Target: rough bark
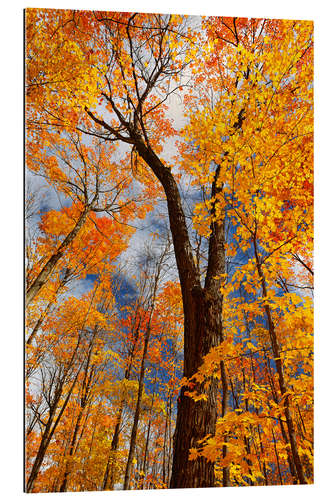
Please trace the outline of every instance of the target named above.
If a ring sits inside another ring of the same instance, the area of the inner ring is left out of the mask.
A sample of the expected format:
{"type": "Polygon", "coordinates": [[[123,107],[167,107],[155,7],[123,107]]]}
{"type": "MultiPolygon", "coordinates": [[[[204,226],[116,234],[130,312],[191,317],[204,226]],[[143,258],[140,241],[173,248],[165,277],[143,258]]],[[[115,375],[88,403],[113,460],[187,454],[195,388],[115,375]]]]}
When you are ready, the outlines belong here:
{"type": "MultiPolygon", "coordinates": [[[[209,243],[208,266],[204,289],[199,283],[192,287],[190,296],[184,304],[184,376],[190,379],[203,362],[203,358],[211,349],[219,344],[223,338],[222,326],[222,314],[223,298],[215,276],[225,272],[224,251],[224,225],[213,221],[211,225],[211,234],[209,243]]],[[[214,463],[201,457],[194,461],[189,461],[189,449],[198,447],[198,442],[208,435],[214,435],[217,415],[217,382],[213,379],[205,395],[207,399],[196,402],[185,395],[187,388],[183,386],[178,403],[177,420],[174,441],[174,455],[170,488],[196,487],[211,487],[215,485],[214,463]]],[[[218,166],[212,188],[212,196],[216,195],[217,190],[216,185],[219,174],[218,166]]],[[[203,387],[195,386],[196,392],[204,392],[203,387]]]]}

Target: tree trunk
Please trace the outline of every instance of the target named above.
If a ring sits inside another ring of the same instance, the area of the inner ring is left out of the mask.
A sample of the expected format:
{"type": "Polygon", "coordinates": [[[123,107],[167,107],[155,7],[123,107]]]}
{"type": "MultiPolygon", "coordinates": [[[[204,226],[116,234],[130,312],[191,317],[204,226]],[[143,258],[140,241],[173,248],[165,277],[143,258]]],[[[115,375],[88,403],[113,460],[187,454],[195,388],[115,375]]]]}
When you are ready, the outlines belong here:
{"type": "MultiPolygon", "coordinates": [[[[95,339],[98,332],[97,326],[95,326],[90,344],[86,363],[84,371],[84,377],[81,389],[82,391],[80,399],[80,405],[78,414],[75,425],[74,430],[70,444],[69,450],[69,454],[70,460],[75,453],[75,449],[83,415],[88,403],[89,403],[90,391],[92,385],[92,381],[94,373],[95,372],[94,367],[90,367],[91,357],[93,352],[95,339]]],[[[71,465],[67,460],[66,463],[64,475],[59,491],[62,492],[68,491],[67,490],[68,479],[71,471],[71,465]]]]}
{"type": "MultiPolygon", "coordinates": [[[[69,456],[71,459],[73,455],[77,437],[81,423],[82,415],[83,415],[84,407],[81,407],[79,411],[78,417],[77,417],[72,438],[70,444],[69,452],[69,456]]],[[[66,461],[64,476],[59,489],[60,492],[64,492],[67,491],[67,486],[68,480],[70,473],[70,465],[68,461],[66,461]]]]}
{"type": "Polygon", "coordinates": [[[86,208],[81,214],[79,218],[74,227],[62,242],[57,250],[49,259],[34,281],[26,291],[26,305],[27,307],[30,303],[36,296],[47,281],[50,275],[63,255],[66,249],[72,242],[77,235],[84,224],[86,220],[87,216],[89,212],[88,208],[86,208]]]}
{"type": "Polygon", "coordinates": [[[145,444],[144,458],[143,461],[142,470],[145,475],[146,471],[148,459],[148,455],[150,436],[152,417],[152,412],[154,403],[155,395],[155,390],[156,376],[155,378],[153,393],[152,400],[150,408],[149,418],[147,432],[145,444]]]}
{"type": "MultiPolygon", "coordinates": [[[[83,415],[88,402],[90,387],[93,371],[91,369],[87,384],[84,391],[85,391],[81,399],[80,404],[79,412],[76,421],[72,438],[70,444],[69,453],[69,457],[72,458],[75,452],[75,446],[77,442],[77,438],[79,437],[79,432],[83,415]]],[[[59,490],[61,492],[67,491],[68,479],[71,471],[70,468],[70,464],[67,460],[66,464],[64,476],[61,484],[59,490]]]]}
{"type": "Polygon", "coordinates": [[[51,410],[44,431],[42,435],[41,441],[33,464],[32,469],[26,483],[26,492],[30,493],[33,489],[34,484],[45,455],[50,440],[51,428],[52,424],[56,407],[55,405],[51,410]]]}
{"type": "MultiPolygon", "coordinates": [[[[30,345],[42,324],[44,320],[47,316],[54,301],[50,301],[40,316],[33,329],[29,337],[26,342],[27,345],[30,345]]],[[[64,285],[65,285],[71,271],[67,268],[65,272],[64,276],[59,283],[59,284],[55,292],[55,297],[64,285]]]]}
{"type": "MultiPolygon", "coordinates": [[[[138,154],[147,164],[161,184],[166,196],[169,220],[182,294],[184,317],[184,376],[190,378],[195,374],[209,350],[220,343],[222,336],[222,298],[218,283],[213,277],[225,272],[224,249],[224,224],[212,221],[209,249],[207,274],[204,289],[201,285],[199,271],[195,264],[181,199],[177,184],[170,168],[166,167],[151,147],[145,134],[139,130],[137,122],[133,123],[127,122],[114,107],[119,119],[127,130],[130,138],[124,139],[121,135],[120,140],[133,144],[138,154]]],[[[217,390],[217,382],[213,379],[206,393],[207,399],[196,402],[185,395],[186,387],[182,388],[178,403],[178,409],[174,443],[174,449],[171,488],[215,486],[214,470],[214,463],[208,461],[203,457],[193,462],[189,460],[189,450],[208,434],[215,434],[217,390]]],[[[86,108],[86,113],[98,124],[113,134],[115,132],[105,121],[98,118],[86,108]]],[[[218,165],[212,188],[212,195],[216,195],[222,188],[217,188],[220,169],[218,165]]],[[[195,388],[202,393],[204,387],[195,388]]]]}
{"type": "Polygon", "coordinates": [[[167,464],[166,462],[170,453],[170,449],[169,449],[167,454],[167,450],[168,431],[169,423],[169,407],[171,396],[171,390],[168,395],[168,397],[166,407],[166,413],[164,430],[163,441],[163,449],[162,470],[162,479],[163,483],[168,485],[167,464]]]}
{"type": "MultiPolygon", "coordinates": [[[[284,403],[284,411],[288,432],[291,451],[297,474],[297,477],[300,484],[307,484],[297,446],[296,435],[293,420],[291,415],[288,395],[285,396],[287,389],[285,381],[281,359],[281,355],[269,304],[265,303],[264,308],[267,320],[271,343],[273,353],[277,372],[281,397],[284,398],[283,405],[284,403]]],[[[267,294],[266,283],[259,256],[256,237],[254,237],[253,240],[257,271],[261,280],[262,292],[263,297],[267,299],[267,294]]]]}
{"type": "MultiPolygon", "coordinates": [[[[222,387],[222,419],[226,415],[228,407],[228,387],[227,376],[225,368],[225,364],[221,360],[220,367],[222,387]]],[[[229,467],[224,467],[222,472],[223,476],[222,483],[223,487],[228,487],[230,484],[230,480],[229,467]]],[[[227,446],[228,445],[224,444],[222,450],[222,458],[224,459],[227,454],[227,446]]],[[[228,441],[228,437],[227,432],[224,436],[225,443],[229,442],[228,441]]]]}
{"type": "Polygon", "coordinates": [[[136,442],[137,433],[138,425],[141,409],[141,404],[144,386],[145,364],[148,347],[149,340],[150,336],[150,324],[151,316],[148,324],[144,342],[144,348],[141,361],[139,381],[137,401],[136,406],[131,434],[130,445],[125,474],[123,489],[126,490],[130,489],[130,480],[131,470],[136,442]]]}
{"type": "Polygon", "coordinates": [[[120,429],[124,404],[124,400],[122,400],[119,407],[117,416],[116,420],[116,424],[111,444],[110,450],[106,467],[103,480],[102,489],[103,491],[108,490],[112,490],[114,486],[114,475],[113,471],[112,460],[118,448],[120,432],[120,429]]]}
{"type": "Polygon", "coordinates": [[[144,345],[141,362],[139,380],[138,392],[135,412],[131,435],[129,452],[126,467],[123,490],[130,489],[130,476],[136,441],[138,425],[141,409],[141,402],[144,388],[145,366],[148,348],[151,332],[151,326],[155,304],[156,296],[163,263],[169,247],[168,242],[159,258],[159,260],[156,264],[156,267],[153,284],[152,291],[149,302],[150,302],[150,311],[144,339],[144,345]]]}
{"type": "MultiPolygon", "coordinates": [[[[116,424],[111,444],[110,450],[106,467],[103,480],[102,489],[103,491],[108,490],[113,490],[114,484],[114,473],[112,461],[115,457],[115,453],[118,449],[120,433],[120,429],[122,421],[122,417],[125,400],[122,399],[119,407],[116,420],[116,424]]],[[[129,362],[124,375],[124,380],[129,380],[131,372],[134,355],[135,348],[137,344],[142,319],[140,316],[137,326],[135,327],[135,322],[137,318],[138,308],[136,312],[132,330],[135,328],[134,341],[130,353],[129,362]]]]}
{"type": "Polygon", "coordinates": [[[26,484],[26,492],[32,492],[36,479],[45,456],[46,452],[54,433],[65,410],[74,388],[81,368],[81,365],[69,389],[65,399],[56,418],[55,415],[57,407],[63,392],[64,380],[62,380],[59,387],[56,392],[56,395],[53,402],[41,441],[32,469],[26,484]]]}
{"type": "MultiPolygon", "coordinates": [[[[195,265],[178,187],[170,170],[160,160],[151,148],[145,145],[139,134],[133,134],[138,153],[150,167],[163,186],[167,200],[169,220],[182,293],[184,317],[184,376],[190,378],[195,374],[202,363],[205,355],[222,341],[222,308],[223,302],[216,276],[225,272],[224,247],[224,225],[215,221],[211,223],[207,272],[204,289],[201,285],[199,273],[195,265]]],[[[206,393],[207,399],[196,402],[184,394],[189,388],[183,387],[179,396],[174,444],[173,463],[170,488],[214,487],[215,483],[214,463],[201,457],[194,461],[189,461],[189,450],[196,446],[199,441],[209,434],[214,435],[217,415],[217,383],[213,379],[206,393]]],[[[217,183],[221,167],[217,166],[215,177],[212,187],[212,197],[218,193],[217,183]]],[[[203,393],[203,386],[195,388],[199,393],[203,393]]]]}
{"type": "Polygon", "coordinates": [[[280,465],[278,452],[277,450],[276,441],[273,428],[272,429],[272,434],[274,446],[274,448],[276,459],[277,467],[278,471],[279,479],[280,484],[283,485],[283,483],[281,471],[280,465]]]}

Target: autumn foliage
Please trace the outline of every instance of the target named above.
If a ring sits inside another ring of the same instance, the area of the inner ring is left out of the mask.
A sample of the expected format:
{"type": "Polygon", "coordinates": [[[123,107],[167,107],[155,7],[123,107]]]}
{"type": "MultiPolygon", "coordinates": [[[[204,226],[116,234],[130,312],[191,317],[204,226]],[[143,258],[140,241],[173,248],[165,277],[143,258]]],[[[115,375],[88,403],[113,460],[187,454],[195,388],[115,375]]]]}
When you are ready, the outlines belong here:
{"type": "Polygon", "coordinates": [[[313,27],[312,22],[258,19],[32,9],[26,10],[26,172],[34,191],[26,193],[26,492],[43,492],[221,486],[305,484],[313,482],[313,27]]]}

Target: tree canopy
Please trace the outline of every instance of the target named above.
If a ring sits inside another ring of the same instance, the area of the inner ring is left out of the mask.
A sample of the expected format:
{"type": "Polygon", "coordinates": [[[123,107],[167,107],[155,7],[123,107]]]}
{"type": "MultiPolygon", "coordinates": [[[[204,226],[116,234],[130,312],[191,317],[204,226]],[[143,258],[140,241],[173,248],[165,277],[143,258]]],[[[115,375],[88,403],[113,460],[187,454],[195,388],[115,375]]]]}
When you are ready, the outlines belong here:
{"type": "Polygon", "coordinates": [[[28,181],[26,199],[26,492],[37,492],[299,484],[313,483],[313,23],[305,21],[44,9],[26,9],[26,169],[28,181]]]}

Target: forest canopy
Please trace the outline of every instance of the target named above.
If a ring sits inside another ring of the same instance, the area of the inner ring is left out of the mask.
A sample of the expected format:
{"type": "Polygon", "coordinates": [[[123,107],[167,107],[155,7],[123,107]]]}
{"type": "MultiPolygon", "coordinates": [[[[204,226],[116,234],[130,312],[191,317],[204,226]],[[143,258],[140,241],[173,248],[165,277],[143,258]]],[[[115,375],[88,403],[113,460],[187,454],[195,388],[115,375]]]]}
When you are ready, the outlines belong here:
{"type": "Polygon", "coordinates": [[[49,492],[306,484],[313,483],[313,22],[305,21],[44,9],[26,9],[25,18],[26,273],[25,450],[26,492],[49,492]]]}

